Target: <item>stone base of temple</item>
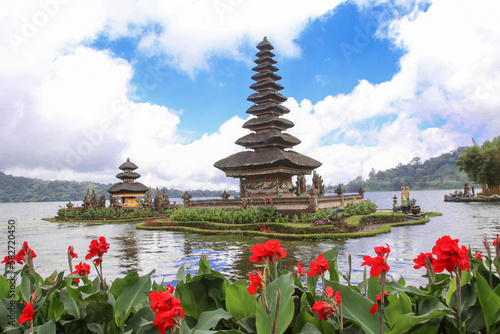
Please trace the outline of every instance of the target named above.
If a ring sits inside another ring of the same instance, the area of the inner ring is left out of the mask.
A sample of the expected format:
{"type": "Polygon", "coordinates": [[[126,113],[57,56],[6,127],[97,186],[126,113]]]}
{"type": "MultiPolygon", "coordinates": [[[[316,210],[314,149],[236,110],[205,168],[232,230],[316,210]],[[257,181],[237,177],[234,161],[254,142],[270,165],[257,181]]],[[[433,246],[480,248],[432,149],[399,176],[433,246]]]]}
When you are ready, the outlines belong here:
{"type": "Polygon", "coordinates": [[[205,208],[212,209],[239,210],[243,208],[248,208],[266,206],[274,206],[278,212],[284,214],[292,214],[311,213],[321,209],[329,209],[337,206],[340,204],[355,201],[363,200],[362,196],[358,194],[349,194],[345,195],[320,196],[302,197],[259,197],[249,197],[241,199],[225,199],[202,200],[190,201],[183,206],[197,209],[205,208]]]}

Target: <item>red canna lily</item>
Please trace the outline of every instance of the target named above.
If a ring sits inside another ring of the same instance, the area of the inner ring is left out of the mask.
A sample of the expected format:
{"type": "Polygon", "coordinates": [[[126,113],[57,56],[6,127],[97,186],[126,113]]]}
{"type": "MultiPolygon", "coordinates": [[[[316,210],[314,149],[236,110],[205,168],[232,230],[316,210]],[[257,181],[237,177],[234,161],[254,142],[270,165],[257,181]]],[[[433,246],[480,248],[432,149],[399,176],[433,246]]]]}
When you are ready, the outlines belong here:
{"type": "Polygon", "coordinates": [[[168,285],[167,287],[167,291],[161,292],[154,291],[150,293],[149,297],[151,301],[151,309],[155,312],[155,318],[153,322],[153,325],[158,327],[158,332],[165,334],[168,327],[171,333],[171,328],[179,325],[181,320],[185,316],[179,300],[172,295],[173,291],[174,291],[172,287],[168,285]]]}
{"type": "Polygon", "coordinates": [[[27,303],[25,300],[25,306],[23,310],[21,315],[20,315],[18,323],[21,324],[27,321],[32,321],[33,319],[32,317],[34,313],[33,306],[31,303],[27,303]]]}
{"type": "MultiPolygon", "coordinates": [[[[381,301],[381,294],[380,294],[376,296],[376,301],[374,305],[372,307],[370,311],[371,314],[374,314],[378,309],[378,301],[381,301]]],[[[388,293],[386,290],[384,293],[384,296],[387,296],[388,294],[388,293]]]]}
{"type": "Polygon", "coordinates": [[[476,251],[474,254],[474,257],[480,260],[481,261],[483,261],[482,257],[482,253],[484,252],[480,252],[476,251]]]}
{"type": "Polygon", "coordinates": [[[413,259],[413,261],[416,265],[415,264],[414,269],[419,269],[422,267],[428,268],[427,267],[427,259],[428,257],[431,263],[432,264],[434,260],[433,255],[432,253],[420,253],[417,258],[413,259]]]}
{"type": "Polygon", "coordinates": [[[249,260],[252,262],[265,262],[268,258],[271,264],[277,263],[280,259],[286,257],[286,251],[281,246],[279,240],[273,241],[269,240],[263,244],[257,244],[249,249],[253,252],[253,253],[249,260]]]}
{"type": "Polygon", "coordinates": [[[470,266],[468,255],[468,249],[464,246],[458,246],[459,239],[453,239],[449,236],[443,236],[436,241],[436,245],[433,247],[432,252],[437,257],[433,263],[433,268],[435,272],[439,273],[446,269],[447,271],[451,272],[458,267],[462,270],[468,270],[470,266]]]}
{"type": "Polygon", "coordinates": [[[90,265],[86,264],[87,263],[80,262],[79,264],[75,265],[75,269],[77,269],[72,273],[74,274],[78,273],[81,277],[88,276],[90,273],[90,265]]]}
{"type": "Polygon", "coordinates": [[[328,315],[334,312],[334,309],[332,305],[326,302],[318,301],[316,301],[311,309],[313,312],[317,312],[320,320],[327,320],[328,315]]]}
{"type": "Polygon", "coordinates": [[[329,269],[329,267],[328,260],[325,259],[323,254],[319,254],[317,258],[312,262],[310,264],[310,268],[308,274],[308,276],[312,277],[316,274],[322,274],[329,269]]]}
{"type": "Polygon", "coordinates": [[[305,274],[308,272],[302,267],[302,263],[300,262],[297,263],[298,273],[301,275],[305,274]]]}
{"type": "Polygon", "coordinates": [[[387,247],[382,246],[374,247],[375,253],[379,256],[384,257],[384,255],[389,254],[391,250],[390,249],[388,244],[386,242],[387,247]]]}
{"type": "Polygon", "coordinates": [[[386,260],[384,257],[378,256],[377,256],[373,258],[369,256],[364,256],[363,259],[365,262],[362,263],[361,266],[366,265],[371,266],[370,273],[371,277],[378,277],[382,272],[383,271],[387,272],[390,270],[390,266],[386,264],[386,260]]]}
{"type": "Polygon", "coordinates": [[[75,254],[73,246],[69,246],[68,249],[68,253],[71,258],[76,258],[78,257],[76,253],[75,254]]]}
{"type": "Polygon", "coordinates": [[[261,285],[263,285],[262,280],[262,272],[255,270],[253,274],[251,272],[249,275],[249,279],[250,283],[247,289],[247,290],[251,295],[255,295],[255,294],[261,285]]]}

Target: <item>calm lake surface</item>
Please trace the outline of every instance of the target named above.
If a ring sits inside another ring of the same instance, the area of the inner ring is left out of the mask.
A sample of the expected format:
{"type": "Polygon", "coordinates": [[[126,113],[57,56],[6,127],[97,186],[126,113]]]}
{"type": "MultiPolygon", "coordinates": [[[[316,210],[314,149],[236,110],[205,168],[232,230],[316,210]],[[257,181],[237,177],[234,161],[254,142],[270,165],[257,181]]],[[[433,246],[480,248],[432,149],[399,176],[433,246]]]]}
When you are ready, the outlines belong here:
{"type": "MultiPolygon", "coordinates": [[[[247,277],[253,266],[248,259],[251,255],[250,247],[267,239],[239,236],[206,236],[179,232],[135,230],[135,223],[118,224],[70,223],[51,223],[40,219],[55,216],[60,205],[65,206],[65,202],[43,203],[0,203],[1,223],[0,256],[7,255],[7,234],[8,218],[16,221],[16,239],[18,250],[23,241],[27,241],[38,257],[34,260],[36,271],[44,277],[56,270],[68,270],[67,247],[73,245],[78,256],[77,263],[84,260],[90,241],[104,235],[111,246],[103,261],[104,275],[110,280],[124,276],[132,270],[144,274],[154,270],[156,281],[174,282],[177,269],[184,264],[188,272],[196,272],[200,255],[207,255],[212,267],[224,273],[233,280],[247,277]]],[[[392,251],[389,258],[390,273],[395,279],[402,275],[411,285],[419,285],[425,282],[421,277],[425,269],[414,270],[412,260],[421,252],[430,252],[438,238],[445,235],[460,239],[460,245],[470,245],[473,251],[484,251],[482,240],[486,235],[491,243],[494,236],[500,232],[500,203],[444,203],[443,197],[449,190],[414,191],[410,194],[426,212],[434,211],[441,212],[443,216],[431,218],[430,222],[424,225],[393,228],[391,233],[368,238],[335,241],[305,242],[283,241],[281,246],[288,251],[282,267],[291,270],[300,260],[305,267],[321,253],[337,246],[339,250],[339,270],[347,271],[347,253],[352,253],[353,280],[360,280],[363,272],[361,265],[363,255],[374,256],[373,247],[388,243],[392,251]]],[[[400,197],[399,192],[376,192],[365,194],[365,198],[372,200],[381,208],[391,208],[393,195],[400,197]]],[[[95,277],[95,271],[91,270],[91,277],[95,277]]]]}

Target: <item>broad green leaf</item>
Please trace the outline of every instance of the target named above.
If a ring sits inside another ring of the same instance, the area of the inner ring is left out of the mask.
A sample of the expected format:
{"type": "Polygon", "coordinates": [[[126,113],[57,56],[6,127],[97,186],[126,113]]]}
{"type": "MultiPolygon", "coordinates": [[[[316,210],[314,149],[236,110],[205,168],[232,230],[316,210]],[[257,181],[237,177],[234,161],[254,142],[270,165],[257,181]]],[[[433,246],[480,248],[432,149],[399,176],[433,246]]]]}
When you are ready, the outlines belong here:
{"type": "Polygon", "coordinates": [[[362,295],[354,291],[348,287],[336,282],[326,281],[326,285],[331,287],[335,291],[340,291],[342,300],[341,304],[343,309],[343,314],[344,318],[349,319],[364,330],[365,333],[379,333],[380,328],[379,323],[379,317],[377,313],[371,315],[370,310],[374,303],[375,302],[368,299],[362,295]]]}
{"type": "Polygon", "coordinates": [[[53,320],[56,322],[59,320],[64,313],[64,303],[57,299],[55,294],[53,294],[46,300],[48,300],[48,304],[47,317],[49,320],[53,320]]]}
{"type": "Polygon", "coordinates": [[[176,275],[176,279],[179,283],[180,282],[186,283],[185,270],[184,264],[179,267],[179,268],[176,275]]]}
{"type": "MultiPolygon", "coordinates": [[[[446,297],[446,301],[447,305],[450,305],[450,301],[453,294],[457,289],[457,277],[455,276],[449,286],[449,288],[446,297]]],[[[465,271],[463,272],[462,273],[462,277],[461,286],[463,286],[469,282],[470,278],[470,273],[469,271],[465,271]]]]}
{"type": "Polygon", "coordinates": [[[275,322],[277,306],[279,308],[276,323],[276,328],[275,333],[280,334],[284,332],[288,327],[293,318],[294,310],[294,303],[292,297],[294,290],[293,278],[290,273],[280,277],[267,286],[265,293],[269,309],[269,315],[265,310],[262,303],[260,301],[257,305],[256,321],[257,333],[261,334],[271,333],[275,322]],[[278,290],[280,294],[279,306],[277,304],[278,290]]]}
{"type": "Polygon", "coordinates": [[[6,330],[9,326],[13,325],[12,328],[20,328],[17,322],[20,313],[24,306],[24,304],[18,303],[14,300],[4,299],[0,301],[0,328],[6,330]],[[10,310],[15,309],[15,314],[11,316],[10,310]]]}
{"type": "MultiPolygon", "coordinates": [[[[0,300],[6,299],[9,297],[10,287],[10,283],[7,279],[6,277],[0,275],[0,300]]],[[[12,299],[14,298],[9,298],[12,299]]]]}
{"type": "Polygon", "coordinates": [[[397,295],[388,295],[389,306],[385,310],[388,320],[389,318],[390,329],[386,334],[394,334],[403,333],[409,330],[415,326],[419,324],[427,322],[428,320],[436,318],[437,319],[442,318],[445,314],[444,310],[447,309],[445,305],[441,303],[434,303],[435,308],[428,313],[419,316],[409,313],[403,313],[402,311],[403,307],[400,299],[398,299],[397,295]]]}
{"type": "Polygon", "coordinates": [[[123,278],[116,278],[109,289],[109,293],[114,295],[115,299],[117,299],[125,288],[132,284],[139,279],[139,276],[137,272],[130,272],[128,275],[123,278]]]}
{"type": "Polygon", "coordinates": [[[194,333],[198,330],[210,330],[218,324],[221,319],[225,319],[228,320],[233,316],[228,312],[223,309],[219,308],[219,309],[213,311],[209,311],[203,312],[200,316],[196,326],[192,329],[194,333]]]}
{"type": "Polygon", "coordinates": [[[316,328],[316,331],[319,332],[319,328],[321,328],[320,321],[309,313],[308,307],[303,307],[296,319],[294,325],[292,329],[292,334],[303,333],[316,333],[312,327],[316,328]]]}
{"type": "Polygon", "coordinates": [[[193,281],[186,283],[179,281],[176,287],[175,292],[176,296],[180,298],[182,307],[184,312],[186,316],[190,316],[196,319],[199,319],[199,317],[203,312],[215,309],[216,308],[211,306],[208,300],[206,289],[205,285],[198,281],[193,281]]]}
{"type": "Polygon", "coordinates": [[[72,315],[76,319],[80,319],[84,317],[84,315],[82,315],[82,311],[80,307],[80,303],[78,299],[76,300],[70,297],[67,291],[68,287],[64,287],[66,288],[61,289],[59,294],[59,298],[60,300],[64,305],[64,309],[67,314],[72,315]]]}
{"type": "Polygon", "coordinates": [[[151,287],[151,281],[150,276],[153,274],[154,270],[148,274],[140,277],[134,282],[123,289],[123,290],[116,299],[115,322],[122,329],[127,319],[136,307],[141,306],[146,301],[147,297],[145,291],[149,291],[151,287]]]}
{"type": "Polygon", "coordinates": [[[226,293],[226,308],[236,319],[238,321],[244,318],[250,317],[251,318],[255,317],[255,313],[256,307],[257,302],[255,296],[250,295],[245,286],[238,285],[232,284],[227,288],[226,293]]]}
{"type": "Polygon", "coordinates": [[[88,330],[92,332],[92,333],[105,334],[105,328],[103,324],[97,323],[87,323],[87,326],[88,330]]]}
{"type": "Polygon", "coordinates": [[[147,324],[151,324],[155,317],[155,313],[151,309],[150,304],[140,309],[129,318],[126,325],[126,330],[132,330],[136,333],[140,333],[140,328],[146,326],[147,324]]]}
{"type": "Polygon", "coordinates": [[[198,330],[195,332],[192,333],[199,334],[243,334],[245,333],[235,329],[231,329],[229,330],[218,330],[220,331],[215,330],[211,331],[212,330],[198,330]]]}
{"type": "Polygon", "coordinates": [[[20,293],[24,301],[28,301],[30,300],[31,290],[31,280],[29,276],[28,278],[28,274],[24,274],[22,277],[20,287],[20,293]]]}
{"type": "Polygon", "coordinates": [[[56,326],[54,322],[52,321],[48,321],[42,325],[34,327],[34,332],[38,333],[39,334],[51,334],[56,333],[56,326]]]}
{"type": "Polygon", "coordinates": [[[500,297],[490,288],[488,283],[483,277],[479,275],[475,275],[477,278],[477,286],[478,298],[483,311],[484,316],[486,324],[486,328],[488,333],[490,332],[490,328],[495,325],[498,321],[500,316],[500,297]]]}
{"type": "Polygon", "coordinates": [[[339,277],[340,277],[338,269],[338,259],[337,261],[338,255],[338,248],[336,247],[331,250],[324,252],[323,255],[326,260],[328,260],[329,265],[329,269],[328,269],[330,276],[330,280],[335,282],[339,282],[339,277]]]}
{"type": "Polygon", "coordinates": [[[321,334],[321,332],[314,324],[310,323],[306,323],[302,328],[302,330],[298,333],[301,334],[321,334]]]}
{"type": "Polygon", "coordinates": [[[85,321],[88,323],[107,323],[112,321],[114,317],[113,308],[109,303],[103,302],[98,302],[92,301],[87,303],[85,308],[86,314],[85,321]]]}

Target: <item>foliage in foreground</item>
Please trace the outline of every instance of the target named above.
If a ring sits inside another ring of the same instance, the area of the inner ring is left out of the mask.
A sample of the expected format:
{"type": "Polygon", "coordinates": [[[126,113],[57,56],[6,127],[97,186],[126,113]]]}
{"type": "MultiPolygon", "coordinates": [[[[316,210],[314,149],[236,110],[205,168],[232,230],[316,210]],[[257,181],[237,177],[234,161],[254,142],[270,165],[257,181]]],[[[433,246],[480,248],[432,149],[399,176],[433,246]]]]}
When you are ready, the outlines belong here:
{"type": "Polygon", "coordinates": [[[182,265],[177,274],[178,283],[175,288],[151,281],[152,272],[142,277],[133,272],[108,285],[103,276],[103,256],[110,246],[103,237],[92,241],[85,259],[92,260],[97,276],[94,280],[89,280],[90,266],[82,262],[73,268],[72,261],[77,255],[72,247],[68,247],[68,259],[72,274],[55,273],[44,279],[34,272],[33,261],[37,256],[25,241],[19,254],[5,257],[6,275],[0,277],[0,328],[7,333],[77,333],[336,333],[460,333],[471,332],[494,333],[500,331],[500,295],[496,292],[500,289],[499,266],[500,240],[498,235],[493,243],[497,256],[492,256],[489,244],[485,237],[486,254],[483,260],[482,254],[458,245],[458,240],[445,236],[437,240],[432,252],[422,253],[414,259],[416,269],[426,267],[427,286],[418,288],[406,285],[404,279],[388,280],[386,275],[390,270],[390,245],[374,247],[375,256],[364,255],[365,276],[359,284],[351,283],[351,268],[344,274],[338,269],[337,248],[319,255],[309,266],[308,272],[298,262],[295,275],[281,267],[281,259],[286,257],[286,251],[277,240],[253,246],[250,261],[255,262],[258,267],[246,278],[232,283],[222,274],[211,269],[207,258],[201,257],[197,275],[186,274],[182,265]],[[10,272],[15,262],[25,265],[20,271],[10,272]],[[342,277],[347,283],[339,283],[342,277]]]}

